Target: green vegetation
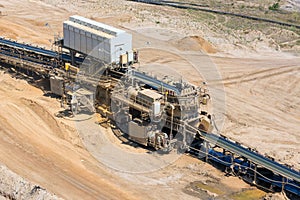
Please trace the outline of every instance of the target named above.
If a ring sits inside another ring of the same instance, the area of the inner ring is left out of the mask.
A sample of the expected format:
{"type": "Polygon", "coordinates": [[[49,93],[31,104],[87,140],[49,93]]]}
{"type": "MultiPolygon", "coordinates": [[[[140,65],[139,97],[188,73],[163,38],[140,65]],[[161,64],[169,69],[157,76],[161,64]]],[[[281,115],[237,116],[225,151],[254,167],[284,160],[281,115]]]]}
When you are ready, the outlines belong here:
{"type": "Polygon", "coordinates": [[[248,19],[241,18],[235,17],[228,17],[228,19],[226,23],[224,25],[228,28],[235,30],[250,30],[248,29],[255,30],[259,30],[263,32],[269,27],[269,24],[265,22],[261,22],[255,21],[248,19]]]}
{"type": "MultiPolygon", "coordinates": [[[[209,9],[229,12],[251,16],[269,19],[277,21],[285,22],[289,23],[300,24],[300,12],[291,12],[281,9],[281,0],[276,0],[272,2],[272,0],[267,0],[263,1],[261,0],[243,1],[239,1],[239,3],[234,2],[234,6],[232,5],[233,1],[231,0],[222,0],[224,1],[216,0],[217,1],[199,0],[196,1],[192,0],[186,0],[181,2],[190,3],[196,3],[202,5],[210,5],[204,8],[209,9]]],[[[197,18],[197,21],[200,21],[200,17],[197,17],[197,13],[203,17],[203,12],[193,10],[188,8],[188,13],[197,18]]],[[[221,15],[210,13],[206,14],[212,14],[201,19],[209,20],[213,20],[221,15]],[[211,17],[216,15],[217,17],[211,17]]],[[[271,23],[270,26],[274,26],[271,23]]],[[[230,17],[232,16],[227,16],[230,17]]]]}
{"type": "Polygon", "coordinates": [[[296,23],[300,21],[300,13],[298,12],[292,12],[290,17],[289,21],[293,23],[296,23]]]}
{"type": "Polygon", "coordinates": [[[279,2],[276,2],[278,3],[274,3],[271,7],[270,5],[269,10],[275,11],[279,9],[280,7],[279,2]]]}
{"type": "Polygon", "coordinates": [[[195,186],[200,189],[206,190],[212,193],[218,194],[219,195],[223,195],[224,193],[224,192],[217,188],[216,187],[201,183],[197,183],[195,186]]]}
{"type": "MultiPolygon", "coordinates": [[[[231,0],[218,1],[198,0],[197,1],[189,0],[184,0],[185,3],[191,2],[203,5],[209,5],[208,9],[224,11],[251,16],[269,19],[277,21],[295,24],[300,24],[300,13],[296,12],[290,12],[280,9],[280,0],[277,0],[270,5],[271,0],[267,1],[255,0],[251,1],[254,3],[249,3],[246,1],[240,1],[240,3],[235,3],[233,7],[231,0]]],[[[295,27],[291,28],[290,27],[273,24],[266,22],[261,22],[253,20],[244,19],[239,17],[230,16],[228,15],[226,16],[219,14],[210,13],[188,9],[187,12],[194,20],[196,22],[203,22],[209,25],[217,24],[220,23],[224,25],[228,28],[236,30],[242,29],[263,30],[268,30],[272,27],[277,27],[275,28],[290,30],[298,34],[299,34],[300,30],[295,27]]]]}
{"type": "Polygon", "coordinates": [[[287,29],[289,30],[299,35],[300,35],[300,29],[299,29],[294,26],[290,27],[287,29]]]}
{"type": "Polygon", "coordinates": [[[203,21],[209,22],[209,21],[211,22],[215,20],[216,18],[217,17],[213,14],[205,12],[193,10],[192,9],[188,9],[188,12],[192,17],[195,21],[202,22],[200,21],[204,22],[203,21]]]}
{"type": "MultiPolygon", "coordinates": [[[[265,37],[272,38],[279,46],[289,48],[299,44],[298,38],[300,34],[300,29],[295,26],[290,27],[272,23],[248,19],[235,16],[225,15],[189,9],[185,11],[192,21],[199,23],[199,26],[204,25],[214,32],[229,35],[235,34],[235,31],[240,31],[239,33],[245,32],[243,33],[251,32],[251,30],[256,30],[261,32],[267,36],[265,37]]],[[[261,1],[263,0],[242,1],[235,2],[232,0],[218,0],[214,1],[202,0],[179,0],[186,3],[196,3],[202,5],[209,5],[204,9],[223,11],[266,19],[298,25],[300,24],[300,12],[292,12],[281,9],[282,4],[283,4],[281,0],[269,0],[261,1]]],[[[243,35],[236,34],[235,36],[240,38],[242,42],[249,42],[243,35]]]]}
{"type": "Polygon", "coordinates": [[[221,15],[217,15],[219,16],[215,16],[217,17],[217,21],[220,23],[222,23],[226,22],[226,17],[221,15]]]}
{"type": "Polygon", "coordinates": [[[252,189],[254,190],[245,190],[241,192],[233,194],[234,195],[230,195],[230,197],[234,200],[255,200],[262,199],[265,195],[266,193],[262,191],[257,189],[252,189]]]}

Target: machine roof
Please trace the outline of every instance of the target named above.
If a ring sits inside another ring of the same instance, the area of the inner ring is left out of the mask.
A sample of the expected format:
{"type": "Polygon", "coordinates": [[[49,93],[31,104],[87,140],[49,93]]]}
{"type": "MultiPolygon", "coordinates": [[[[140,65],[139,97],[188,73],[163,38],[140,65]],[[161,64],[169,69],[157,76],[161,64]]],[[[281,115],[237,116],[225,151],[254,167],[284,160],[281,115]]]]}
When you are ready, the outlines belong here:
{"type": "Polygon", "coordinates": [[[126,32],[122,30],[96,21],[82,17],[83,16],[74,15],[69,18],[69,20],[73,22],[78,23],[96,30],[99,30],[108,34],[116,36],[117,35],[121,33],[122,33],[126,32]]]}
{"type": "Polygon", "coordinates": [[[82,30],[84,30],[88,32],[92,33],[96,35],[102,36],[102,37],[110,39],[111,38],[115,36],[106,33],[99,30],[96,30],[86,26],[70,21],[66,21],[63,23],[79,29],[82,30]]]}

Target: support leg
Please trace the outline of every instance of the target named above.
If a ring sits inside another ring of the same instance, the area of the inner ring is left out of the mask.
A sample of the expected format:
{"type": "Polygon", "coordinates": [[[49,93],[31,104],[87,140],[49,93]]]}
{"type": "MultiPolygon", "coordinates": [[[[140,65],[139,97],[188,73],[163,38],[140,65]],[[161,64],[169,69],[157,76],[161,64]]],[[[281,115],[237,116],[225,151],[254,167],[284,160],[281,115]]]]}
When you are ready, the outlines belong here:
{"type": "Polygon", "coordinates": [[[254,172],[253,184],[256,184],[257,182],[257,164],[253,164],[255,165],[254,172]]]}

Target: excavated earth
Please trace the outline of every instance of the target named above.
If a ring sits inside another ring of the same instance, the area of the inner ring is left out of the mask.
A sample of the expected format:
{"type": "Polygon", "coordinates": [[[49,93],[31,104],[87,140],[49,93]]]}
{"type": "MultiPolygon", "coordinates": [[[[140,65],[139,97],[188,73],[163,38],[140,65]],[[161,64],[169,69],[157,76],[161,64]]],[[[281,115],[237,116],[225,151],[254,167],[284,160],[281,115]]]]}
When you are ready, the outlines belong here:
{"type": "MultiPolygon", "coordinates": [[[[220,33],[213,33],[210,26],[189,19],[189,15],[178,9],[164,7],[148,6],[142,4],[118,0],[106,1],[88,1],[8,0],[0,2],[0,35],[20,41],[52,48],[53,36],[62,31],[62,22],[71,15],[77,14],[121,28],[133,34],[134,46],[140,50],[140,69],[162,76],[166,74],[187,80],[198,85],[207,80],[208,87],[217,92],[215,111],[219,129],[221,133],[276,159],[277,161],[289,164],[296,169],[300,169],[300,61],[299,52],[282,52],[275,40],[256,30],[241,32],[234,32],[228,37],[220,33]],[[211,71],[216,71],[218,76],[207,77],[211,71]]],[[[256,199],[263,198],[266,193],[251,187],[238,178],[226,175],[210,165],[188,155],[179,156],[159,169],[151,172],[135,173],[118,170],[102,161],[108,154],[100,153],[105,141],[123,151],[138,155],[147,154],[152,159],[152,153],[142,148],[122,144],[111,131],[95,124],[88,126],[73,118],[56,118],[56,114],[62,110],[59,99],[52,97],[33,85],[30,77],[21,75],[4,67],[0,72],[0,164],[0,199],[169,199],[256,199]],[[101,135],[92,132],[99,127],[101,135]],[[82,127],[89,133],[82,135],[82,127]]],[[[109,157],[110,160],[126,160],[131,170],[139,165],[140,160],[130,160],[120,157],[109,157]]],[[[273,195],[267,194],[266,199],[285,199],[284,195],[279,194],[273,195]]],[[[288,7],[295,5],[294,11],[298,9],[299,1],[286,1],[288,7]]],[[[282,30],[282,38],[291,32],[282,30]]],[[[82,118],[92,123],[92,118],[82,118]]],[[[299,35],[291,34],[298,39],[299,35]]],[[[292,48],[298,50],[299,45],[292,48]]]]}

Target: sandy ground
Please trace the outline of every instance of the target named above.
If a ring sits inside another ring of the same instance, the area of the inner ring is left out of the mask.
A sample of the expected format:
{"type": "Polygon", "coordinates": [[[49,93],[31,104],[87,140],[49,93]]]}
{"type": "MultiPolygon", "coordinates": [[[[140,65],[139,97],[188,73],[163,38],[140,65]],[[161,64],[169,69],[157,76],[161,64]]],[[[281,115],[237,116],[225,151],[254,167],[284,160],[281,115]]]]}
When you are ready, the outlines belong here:
{"type": "Polygon", "coordinates": [[[15,80],[8,75],[2,73],[1,78],[1,82],[3,86],[0,91],[1,95],[1,109],[0,113],[1,125],[0,131],[1,135],[0,143],[1,148],[0,158],[1,162],[18,174],[31,181],[35,182],[67,199],[75,199],[82,195],[87,199],[103,198],[116,199],[133,199],[134,195],[129,192],[124,192],[129,185],[121,181],[115,182],[115,176],[104,170],[96,160],[91,157],[87,151],[83,149],[76,130],[67,124],[68,122],[57,121],[54,117],[55,111],[59,110],[59,104],[56,99],[52,99],[48,97],[44,97],[42,91],[31,86],[22,80],[15,80]]]}
{"type": "MultiPolygon", "coordinates": [[[[154,72],[163,67],[159,72],[163,74],[167,72],[174,76],[182,77],[197,85],[207,78],[204,71],[209,71],[211,66],[215,66],[222,78],[210,78],[208,84],[213,90],[224,84],[225,100],[223,109],[216,109],[216,113],[224,117],[226,123],[220,123],[220,127],[222,133],[255,148],[263,154],[267,154],[282,162],[291,164],[300,170],[299,142],[300,132],[300,86],[300,58],[295,54],[281,53],[274,41],[254,30],[249,34],[238,36],[234,33],[229,37],[214,33],[207,27],[189,21],[187,16],[179,10],[170,8],[160,8],[122,1],[90,1],[86,3],[79,1],[42,1],[27,0],[17,1],[1,1],[0,35],[29,43],[40,44],[50,48],[53,35],[62,31],[62,22],[73,14],[78,14],[120,27],[132,33],[134,37],[134,46],[141,49],[141,68],[154,72]],[[210,54],[201,60],[206,64],[202,74],[196,77],[191,55],[205,55],[210,54]],[[261,36],[261,40],[254,39],[256,34],[261,36]],[[47,22],[51,26],[44,26],[47,22]]],[[[84,147],[84,143],[73,122],[69,120],[55,118],[54,114],[61,109],[58,100],[43,96],[42,91],[29,85],[25,81],[12,78],[1,71],[0,107],[0,161],[13,171],[27,179],[66,199],[77,199],[81,197],[88,199],[132,199],[136,198],[147,199],[166,199],[180,197],[180,199],[205,199],[211,195],[204,192],[204,188],[227,199],[233,194],[249,187],[237,178],[225,177],[223,173],[196,159],[184,156],[171,165],[159,171],[139,175],[115,171],[95,159],[84,147]]],[[[137,152],[145,153],[142,149],[137,152]]],[[[131,147],[125,150],[132,151],[131,147]]]]}
{"type": "Polygon", "coordinates": [[[300,12],[300,1],[298,0],[286,0],[284,6],[284,7],[286,10],[300,12]]]}

